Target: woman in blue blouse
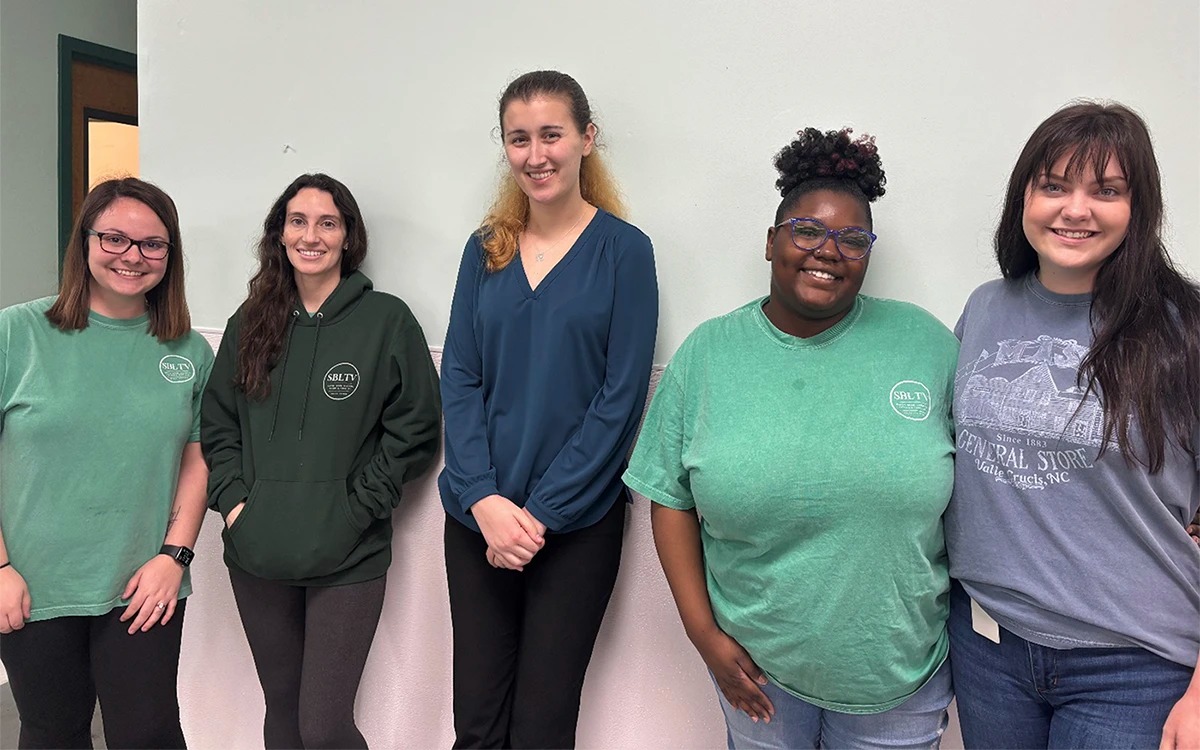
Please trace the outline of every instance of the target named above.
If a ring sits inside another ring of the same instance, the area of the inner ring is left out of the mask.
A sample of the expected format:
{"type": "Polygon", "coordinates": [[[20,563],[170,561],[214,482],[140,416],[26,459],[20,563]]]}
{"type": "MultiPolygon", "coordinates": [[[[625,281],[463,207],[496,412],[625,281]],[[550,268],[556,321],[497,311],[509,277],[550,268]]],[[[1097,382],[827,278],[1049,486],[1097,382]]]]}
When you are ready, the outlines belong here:
{"type": "Polygon", "coordinates": [[[441,386],[445,417],[445,466],[438,483],[446,512],[445,553],[453,624],[455,747],[573,747],[584,675],[618,571],[627,494],[620,479],[646,396],[657,326],[657,285],[651,243],[643,233],[618,217],[622,210],[617,188],[595,152],[597,132],[584,91],[570,75],[540,70],[514,79],[499,100],[500,128],[508,166],[492,208],[466,246],[459,271],[443,358],[441,386]]]}

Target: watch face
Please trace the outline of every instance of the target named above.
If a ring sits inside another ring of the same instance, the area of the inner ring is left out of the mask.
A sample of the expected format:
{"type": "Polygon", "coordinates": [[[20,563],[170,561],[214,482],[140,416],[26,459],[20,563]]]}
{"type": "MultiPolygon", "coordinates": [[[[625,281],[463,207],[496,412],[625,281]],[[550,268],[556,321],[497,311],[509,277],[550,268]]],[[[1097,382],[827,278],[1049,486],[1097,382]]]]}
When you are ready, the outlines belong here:
{"type": "Polygon", "coordinates": [[[164,545],[160,550],[160,554],[165,554],[183,566],[186,567],[190,565],[194,557],[194,552],[187,547],[171,545],[164,545]]]}

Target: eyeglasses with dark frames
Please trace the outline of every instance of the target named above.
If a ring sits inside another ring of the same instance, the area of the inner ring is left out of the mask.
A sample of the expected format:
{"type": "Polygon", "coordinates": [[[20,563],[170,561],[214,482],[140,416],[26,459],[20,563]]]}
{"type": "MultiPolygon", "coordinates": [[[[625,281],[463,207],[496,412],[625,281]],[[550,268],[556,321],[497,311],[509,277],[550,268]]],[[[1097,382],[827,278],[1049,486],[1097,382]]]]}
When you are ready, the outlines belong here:
{"type": "Polygon", "coordinates": [[[140,254],[147,260],[161,260],[168,256],[172,243],[163,240],[155,239],[134,240],[120,233],[100,232],[93,230],[86,230],[85,235],[98,237],[100,249],[107,253],[115,255],[122,255],[132,246],[136,246],[140,254]]]}
{"type": "Polygon", "coordinates": [[[815,252],[832,236],[839,255],[845,260],[861,260],[870,253],[877,236],[868,230],[857,227],[847,227],[837,230],[832,230],[815,218],[804,217],[789,219],[774,226],[776,230],[790,223],[792,243],[798,248],[807,252],[815,252]]]}

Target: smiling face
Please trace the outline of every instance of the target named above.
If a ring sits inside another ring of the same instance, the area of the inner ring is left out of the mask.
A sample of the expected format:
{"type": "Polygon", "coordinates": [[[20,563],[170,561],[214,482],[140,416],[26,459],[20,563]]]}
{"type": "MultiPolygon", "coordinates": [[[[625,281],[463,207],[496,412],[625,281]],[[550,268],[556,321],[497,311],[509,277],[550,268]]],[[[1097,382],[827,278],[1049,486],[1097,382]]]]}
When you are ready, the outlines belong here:
{"type": "Polygon", "coordinates": [[[347,242],[347,235],[342,215],[336,206],[330,193],[316,188],[308,187],[300,190],[287,203],[282,232],[282,242],[299,284],[302,280],[319,283],[340,280],[342,254],[347,242]]]}
{"type": "Polygon", "coordinates": [[[518,99],[509,102],[502,116],[505,153],[512,173],[521,189],[532,203],[547,205],[561,204],[580,195],[579,179],[580,167],[583,157],[590,154],[594,145],[596,127],[589,123],[582,133],[572,117],[568,101],[556,96],[537,96],[526,101],[518,99]]]}
{"type": "MultiPolygon", "coordinates": [[[[765,311],[769,320],[782,331],[798,337],[811,337],[828,329],[841,320],[852,307],[865,277],[870,256],[859,260],[846,260],[839,255],[832,236],[814,251],[803,251],[793,243],[790,225],[767,230],[766,258],[771,264],[771,290],[765,311]]],[[[859,199],[838,191],[818,190],[804,195],[779,218],[781,222],[794,218],[813,218],[834,231],[848,227],[869,228],[869,221],[859,199]]]]}
{"type": "MultiPolygon", "coordinates": [[[[87,258],[89,274],[89,304],[92,310],[102,315],[117,318],[140,314],[145,308],[145,295],[163,280],[169,259],[148,260],[141,254],[139,247],[132,244],[122,253],[114,254],[103,251],[99,237],[92,235],[87,237],[87,258]]],[[[137,242],[144,240],[169,241],[168,231],[164,223],[150,207],[138,200],[128,197],[118,197],[97,218],[90,230],[106,234],[118,234],[137,242]]]]}
{"type": "Polygon", "coordinates": [[[1065,174],[1073,153],[1067,153],[1054,164],[1049,173],[1035,178],[1027,188],[1021,223],[1026,237],[1037,254],[1039,263],[1038,277],[1047,289],[1063,294],[1086,293],[1092,291],[1098,270],[1126,238],[1131,216],[1131,193],[1123,170],[1116,157],[1109,157],[1103,175],[1096,175],[1088,165],[1070,175],[1065,174]]]}

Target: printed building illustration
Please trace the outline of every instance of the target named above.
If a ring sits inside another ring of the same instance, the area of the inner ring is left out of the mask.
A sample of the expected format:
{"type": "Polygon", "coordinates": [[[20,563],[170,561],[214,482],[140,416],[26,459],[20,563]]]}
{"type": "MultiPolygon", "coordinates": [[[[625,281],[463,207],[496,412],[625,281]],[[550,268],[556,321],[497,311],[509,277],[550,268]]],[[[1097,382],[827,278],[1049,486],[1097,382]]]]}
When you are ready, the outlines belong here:
{"type": "Polygon", "coordinates": [[[1011,339],[1000,342],[996,354],[982,351],[978,358],[958,371],[956,379],[959,392],[957,417],[965,424],[1050,439],[1066,439],[1077,444],[1099,447],[1103,440],[1103,412],[1095,395],[1084,398],[1084,389],[1078,384],[1078,368],[1087,350],[1072,339],[1065,340],[1043,335],[1032,341],[1011,339]]]}

